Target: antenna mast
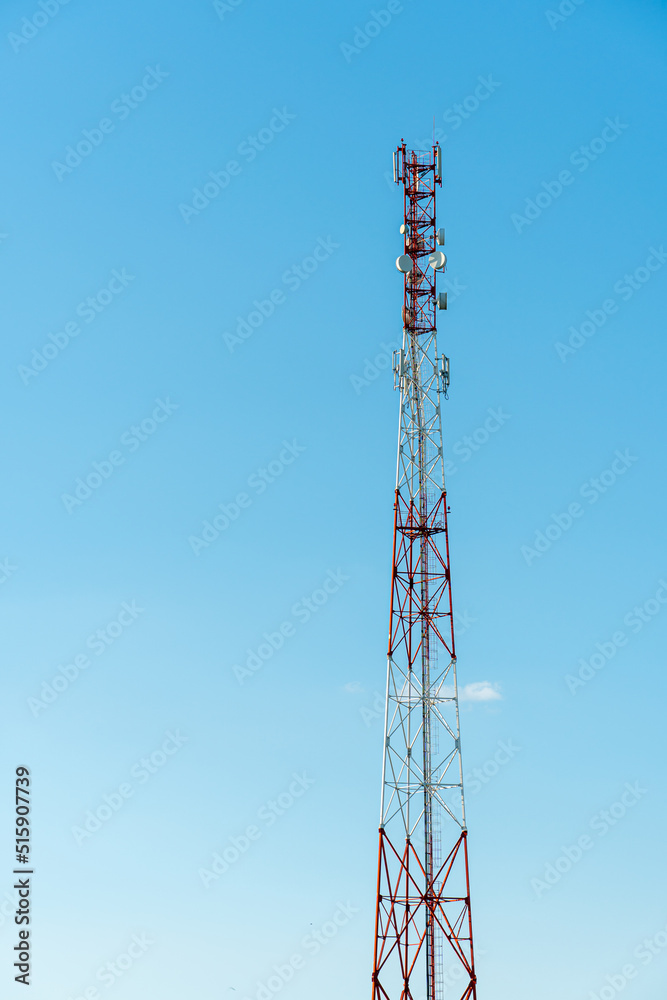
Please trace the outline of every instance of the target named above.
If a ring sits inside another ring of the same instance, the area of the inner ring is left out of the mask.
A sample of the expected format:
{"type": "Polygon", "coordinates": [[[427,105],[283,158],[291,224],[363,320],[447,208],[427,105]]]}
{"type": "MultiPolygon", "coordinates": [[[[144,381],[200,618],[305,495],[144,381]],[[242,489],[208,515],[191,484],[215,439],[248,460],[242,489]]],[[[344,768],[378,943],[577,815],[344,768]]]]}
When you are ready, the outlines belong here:
{"type": "Polygon", "coordinates": [[[404,251],[395,264],[405,275],[402,349],[394,353],[395,388],[401,389],[385,725],[373,985],[374,1000],[444,1000],[445,959],[459,1000],[476,1000],[465,811],[453,621],[441,413],[441,400],[449,386],[449,360],[437,352],[436,311],[447,307],[447,294],[436,292],[436,273],[445,270],[444,229],[436,229],[435,188],[442,183],[441,150],[436,143],[429,152],[408,150],[403,142],[394,154],[394,180],[404,185],[404,251]]]}

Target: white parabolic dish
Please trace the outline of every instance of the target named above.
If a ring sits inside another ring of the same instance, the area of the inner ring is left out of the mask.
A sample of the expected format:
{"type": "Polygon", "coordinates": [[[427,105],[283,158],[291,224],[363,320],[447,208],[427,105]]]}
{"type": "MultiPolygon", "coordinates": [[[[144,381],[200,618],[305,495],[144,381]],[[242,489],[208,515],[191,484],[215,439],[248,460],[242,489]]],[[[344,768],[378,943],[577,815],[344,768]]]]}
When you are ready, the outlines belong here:
{"type": "Polygon", "coordinates": [[[440,270],[444,268],[446,264],[446,255],[441,251],[435,251],[429,255],[429,265],[435,270],[440,270]]]}

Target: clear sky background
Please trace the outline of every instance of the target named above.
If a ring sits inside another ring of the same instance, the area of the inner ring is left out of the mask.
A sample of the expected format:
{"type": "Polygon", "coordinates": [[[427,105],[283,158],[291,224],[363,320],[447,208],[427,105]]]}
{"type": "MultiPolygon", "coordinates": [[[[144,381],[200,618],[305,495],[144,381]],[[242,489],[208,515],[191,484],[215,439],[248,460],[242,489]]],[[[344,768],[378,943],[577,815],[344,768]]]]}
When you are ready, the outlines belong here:
{"type": "Polygon", "coordinates": [[[453,577],[461,684],[486,695],[461,705],[480,1000],[663,999],[667,973],[664,744],[667,547],[665,541],[665,292],[667,280],[665,4],[654,0],[596,0],[550,8],[534,0],[370,3],[167,2],[6,0],[0,13],[3,149],[1,179],[2,359],[2,734],[0,979],[4,996],[23,996],[11,968],[12,801],[15,766],[32,768],[34,806],[34,1000],[108,996],[115,1000],[368,998],[370,989],[382,732],[377,699],[384,686],[398,399],[387,363],[401,332],[401,197],[389,174],[397,142],[421,145],[439,128],[445,168],[437,219],[447,230],[449,309],[440,321],[440,345],[451,358],[452,384],[445,410],[453,577]],[[227,871],[203,884],[212,863],[252,826],[255,838],[227,871]],[[251,677],[238,670],[282,625],[284,641],[251,677]],[[310,937],[336,915],[341,926],[316,955],[310,937]],[[295,955],[299,968],[280,991],[264,984],[295,955]],[[331,595],[311,614],[303,603],[328,580],[331,595]]]}

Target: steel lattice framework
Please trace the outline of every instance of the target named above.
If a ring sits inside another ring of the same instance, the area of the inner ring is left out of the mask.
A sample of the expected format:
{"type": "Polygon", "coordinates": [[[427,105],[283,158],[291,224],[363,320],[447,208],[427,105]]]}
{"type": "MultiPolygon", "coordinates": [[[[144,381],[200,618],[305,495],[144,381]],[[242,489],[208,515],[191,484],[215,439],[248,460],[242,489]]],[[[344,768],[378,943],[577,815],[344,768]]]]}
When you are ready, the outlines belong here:
{"type": "Polygon", "coordinates": [[[476,1000],[476,991],[469,884],[467,838],[460,739],[441,414],[441,402],[449,383],[448,358],[438,355],[436,339],[436,308],[447,303],[436,297],[436,269],[442,269],[442,260],[432,259],[445,235],[435,227],[435,190],[441,182],[440,149],[435,145],[430,152],[408,151],[403,143],[395,154],[394,180],[404,185],[404,233],[409,272],[405,274],[403,347],[394,357],[395,386],[401,391],[386,708],[373,985],[373,1000],[442,1000],[447,985],[449,997],[476,1000]]]}

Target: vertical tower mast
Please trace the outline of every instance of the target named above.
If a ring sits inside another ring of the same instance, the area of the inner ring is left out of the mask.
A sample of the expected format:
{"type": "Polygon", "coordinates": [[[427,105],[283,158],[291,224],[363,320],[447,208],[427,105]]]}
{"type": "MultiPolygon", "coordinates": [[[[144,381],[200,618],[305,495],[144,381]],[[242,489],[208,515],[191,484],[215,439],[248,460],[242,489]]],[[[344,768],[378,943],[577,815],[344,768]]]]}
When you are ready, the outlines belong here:
{"type": "Polygon", "coordinates": [[[445,960],[459,1000],[476,1000],[466,829],[450,575],[449,548],[440,402],[449,385],[449,360],[436,349],[436,308],[446,308],[446,293],[436,294],[436,272],[444,269],[446,257],[438,248],[444,241],[444,231],[435,229],[435,188],[441,181],[441,157],[439,145],[426,152],[407,150],[403,143],[394,154],[394,178],[404,186],[404,254],[396,262],[405,275],[403,348],[394,355],[395,387],[400,388],[400,409],[390,626],[388,660],[373,986],[373,1000],[443,1000],[445,960]]]}

